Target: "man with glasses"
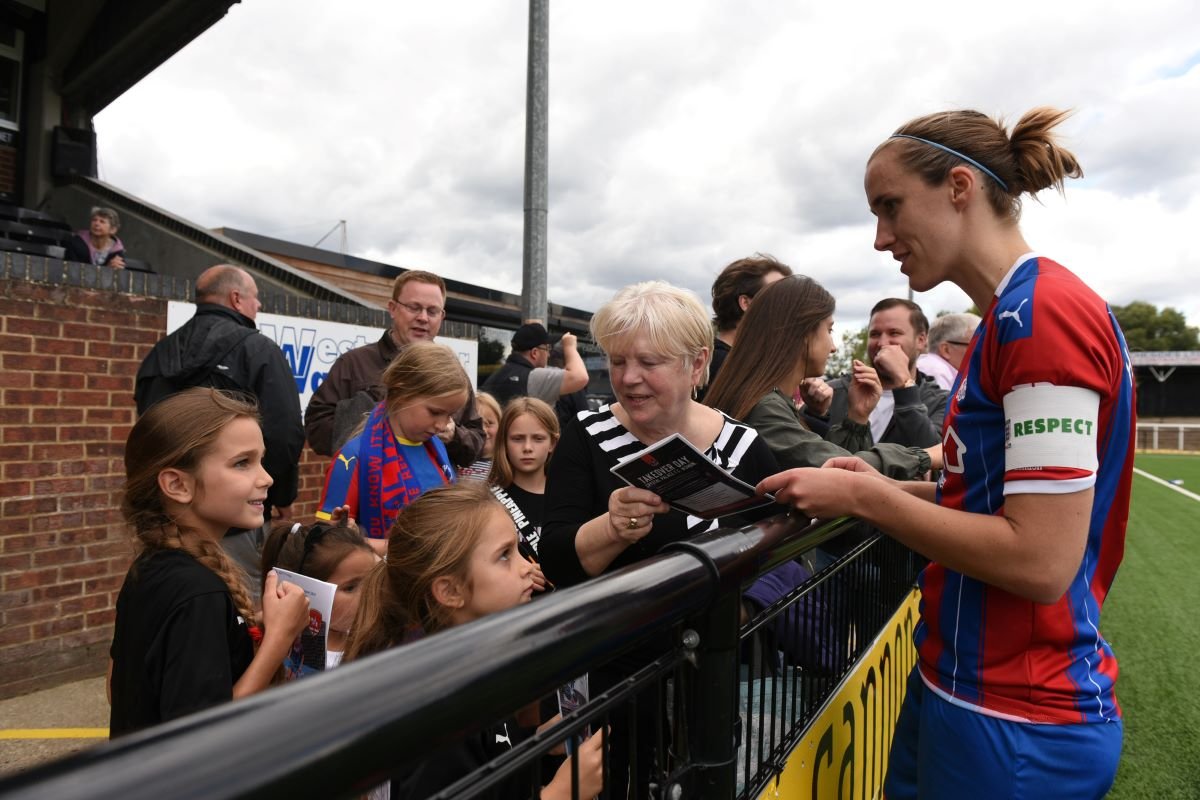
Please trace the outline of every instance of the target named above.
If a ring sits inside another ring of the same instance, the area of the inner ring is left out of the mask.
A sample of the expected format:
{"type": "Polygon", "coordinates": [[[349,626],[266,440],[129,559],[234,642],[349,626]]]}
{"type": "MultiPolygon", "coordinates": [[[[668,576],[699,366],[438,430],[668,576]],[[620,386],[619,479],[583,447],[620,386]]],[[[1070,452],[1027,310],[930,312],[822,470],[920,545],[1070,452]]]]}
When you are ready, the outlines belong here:
{"type": "MultiPolygon", "coordinates": [[[[426,271],[408,270],[397,276],[387,308],[393,324],[377,342],[361,346],[342,354],[333,364],[327,376],[310,399],[305,416],[305,431],[309,445],[318,454],[331,457],[346,440],[361,420],[384,396],[384,388],[380,382],[384,370],[395,356],[410,342],[435,339],[445,315],[445,283],[439,276],[426,271]]],[[[454,417],[445,441],[447,451],[455,466],[463,467],[475,462],[482,451],[485,436],[473,393],[469,391],[468,402],[454,417]]]]}
{"type": "Polygon", "coordinates": [[[951,390],[972,337],[980,321],[980,317],[971,313],[941,315],[935,320],[929,330],[927,352],[918,356],[917,370],[935,379],[940,387],[947,391],[951,390]]]}
{"type": "Polygon", "coordinates": [[[519,328],[512,337],[511,352],[506,361],[484,384],[483,390],[493,395],[502,406],[515,396],[531,396],[542,400],[553,407],[561,396],[571,395],[587,386],[589,375],[577,348],[576,337],[570,333],[562,334],[563,368],[548,366],[553,338],[540,323],[526,323],[519,328]]]}

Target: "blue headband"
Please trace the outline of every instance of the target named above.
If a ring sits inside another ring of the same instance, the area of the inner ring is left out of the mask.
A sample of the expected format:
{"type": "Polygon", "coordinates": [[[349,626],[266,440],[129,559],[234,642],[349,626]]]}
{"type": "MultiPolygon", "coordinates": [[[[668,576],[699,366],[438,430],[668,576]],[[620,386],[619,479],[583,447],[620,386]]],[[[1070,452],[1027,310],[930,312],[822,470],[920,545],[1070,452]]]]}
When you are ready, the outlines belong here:
{"type": "Polygon", "coordinates": [[[906,134],[893,134],[890,138],[904,138],[924,143],[950,154],[974,166],[991,178],[1007,193],[1009,189],[1006,183],[1002,180],[991,170],[977,161],[949,147],[937,142],[906,134]]]}

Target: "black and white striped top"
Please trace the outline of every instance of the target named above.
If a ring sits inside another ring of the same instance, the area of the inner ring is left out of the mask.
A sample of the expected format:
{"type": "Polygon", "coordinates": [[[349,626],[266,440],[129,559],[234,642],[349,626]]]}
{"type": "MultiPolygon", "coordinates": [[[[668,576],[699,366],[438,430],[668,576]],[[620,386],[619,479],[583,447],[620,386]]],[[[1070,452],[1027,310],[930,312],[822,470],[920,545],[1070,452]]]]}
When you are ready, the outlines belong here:
{"type": "MultiPolygon", "coordinates": [[[[546,514],[539,553],[546,576],[558,585],[571,585],[587,579],[575,550],[575,536],[580,526],[607,511],[610,493],[627,485],[609,471],[617,462],[647,447],[620,423],[609,407],[579,413],[577,425],[567,426],[550,462],[546,492],[546,514]]],[[[705,455],[740,479],[752,485],[777,471],[776,463],[769,449],[753,428],[726,416],[724,426],[705,455]]],[[[608,572],[656,554],[665,544],[686,539],[719,526],[721,520],[704,520],[674,510],[655,517],[651,533],[628,548],[609,565],[608,572]]]]}

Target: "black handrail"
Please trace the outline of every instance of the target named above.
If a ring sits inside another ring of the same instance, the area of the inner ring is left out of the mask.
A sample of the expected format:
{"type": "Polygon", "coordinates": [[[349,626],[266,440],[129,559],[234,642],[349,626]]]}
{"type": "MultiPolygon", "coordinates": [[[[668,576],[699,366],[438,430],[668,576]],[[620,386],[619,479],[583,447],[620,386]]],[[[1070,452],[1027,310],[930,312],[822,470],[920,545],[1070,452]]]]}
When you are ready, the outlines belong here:
{"type": "Polygon", "coordinates": [[[229,798],[285,795],[331,797],[381,783],[401,759],[419,758],[488,720],[497,719],[656,632],[660,634],[713,602],[720,592],[760,572],[781,550],[806,550],[847,527],[845,520],[817,525],[783,516],[738,530],[721,530],[698,537],[678,548],[587,583],[558,591],[535,602],[317,676],[134,734],[0,782],[0,797],[64,800],[71,798],[229,798]]]}

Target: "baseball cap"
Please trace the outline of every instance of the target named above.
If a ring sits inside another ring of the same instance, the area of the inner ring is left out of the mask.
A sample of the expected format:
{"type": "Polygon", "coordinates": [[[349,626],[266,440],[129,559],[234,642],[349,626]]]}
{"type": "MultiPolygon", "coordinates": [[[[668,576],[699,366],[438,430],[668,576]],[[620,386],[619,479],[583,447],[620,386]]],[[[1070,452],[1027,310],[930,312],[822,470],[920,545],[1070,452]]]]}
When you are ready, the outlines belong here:
{"type": "Polygon", "coordinates": [[[551,344],[558,340],[559,336],[553,336],[547,332],[544,326],[539,323],[527,323],[518,328],[512,338],[512,349],[516,351],[526,351],[544,345],[551,344]]]}

